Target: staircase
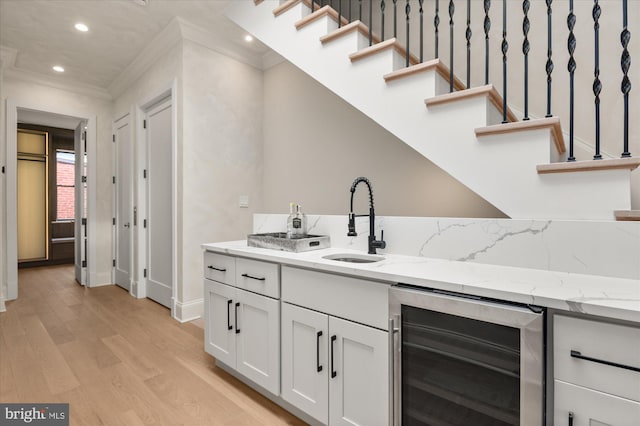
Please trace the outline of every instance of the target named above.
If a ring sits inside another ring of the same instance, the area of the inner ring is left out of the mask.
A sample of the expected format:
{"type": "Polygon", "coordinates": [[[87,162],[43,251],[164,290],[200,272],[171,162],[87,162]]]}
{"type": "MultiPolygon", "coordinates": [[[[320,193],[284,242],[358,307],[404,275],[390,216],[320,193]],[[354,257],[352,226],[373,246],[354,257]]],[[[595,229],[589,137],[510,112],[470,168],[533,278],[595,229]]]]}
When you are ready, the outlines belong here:
{"type": "Polygon", "coordinates": [[[339,29],[337,12],[328,5],[312,12],[307,0],[233,1],[226,13],[228,17],[289,61],[512,218],[535,219],[613,220],[617,217],[629,217],[631,186],[631,171],[640,165],[640,157],[592,161],[565,162],[566,148],[559,119],[555,117],[518,122],[511,111],[504,112],[501,95],[490,85],[468,89],[454,76],[453,81],[454,92],[449,92],[451,73],[439,59],[421,63],[412,55],[407,68],[404,48],[393,38],[381,42],[377,39],[369,47],[369,29],[359,21],[349,23],[343,18],[339,29]],[[506,116],[508,123],[502,124],[506,116]]]}

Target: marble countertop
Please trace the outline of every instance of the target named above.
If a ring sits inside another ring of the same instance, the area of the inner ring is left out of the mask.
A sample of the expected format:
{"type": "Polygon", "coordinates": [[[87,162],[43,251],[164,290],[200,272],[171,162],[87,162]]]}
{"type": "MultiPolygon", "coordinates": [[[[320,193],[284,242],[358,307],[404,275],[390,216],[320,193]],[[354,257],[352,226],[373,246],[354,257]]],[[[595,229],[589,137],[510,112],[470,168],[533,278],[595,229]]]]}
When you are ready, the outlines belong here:
{"type": "Polygon", "coordinates": [[[626,279],[502,266],[400,255],[384,254],[385,259],[377,263],[355,264],[324,259],[323,256],[340,253],[366,254],[355,250],[332,248],[296,253],[250,247],[243,241],[203,244],[202,248],[207,251],[250,258],[334,273],[354,276],[393,283],[402,283],[516,302],[640,323],[640,280],[626,279]]]}

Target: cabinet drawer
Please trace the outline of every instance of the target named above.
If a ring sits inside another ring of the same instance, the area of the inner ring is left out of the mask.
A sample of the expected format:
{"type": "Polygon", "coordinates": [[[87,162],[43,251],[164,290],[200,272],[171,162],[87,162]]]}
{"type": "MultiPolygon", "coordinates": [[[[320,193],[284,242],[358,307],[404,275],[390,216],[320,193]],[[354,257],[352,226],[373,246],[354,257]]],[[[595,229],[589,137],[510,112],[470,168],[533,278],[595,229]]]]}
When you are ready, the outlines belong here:
{"type": "Polygon", "coordinates": [[[640,372],[630,370],[620,367],[625,366],[640,368],[640,328],[618,325],[557,315],[554,318],[554,375],[556,379],[637,401],[640,401],[640,372]],[[615,363],[622,366],[606,365],[596,361],[598,360],[615,363]],[[581,359],[577,356],[592,358],[592,360],[581,359]]]}
{"type": "Polygon", "coordinates": [[[385,330],[388,328],[388,294],[389,284],[325,273],[283,266],[282,271],[282,300],[287,302],[374,327],[385,330]]]}
{"type": "Polygon", "coordinates": [[[253,292],[275,298],[280,298],[280,277],[279,270],[280,266],[276,264],[241,258],[236,258],[236,286],[247,290],[253,292]]]}
{"type": "Polygon", "coordinates": [[[626,399],[556,380],[554,384],[555,392],[554,415],[554,425],[559,426],[569,426],[569,412],[573,415],[573,426],[637,426],[640,418],[640,403],[626,399]]]}
{"type": "Polygon", "coordinates": [[[231,285],[235,285],[235,258],[230,256],[205,251],[204,256],[204,277],[208,279],[231,285]]]}

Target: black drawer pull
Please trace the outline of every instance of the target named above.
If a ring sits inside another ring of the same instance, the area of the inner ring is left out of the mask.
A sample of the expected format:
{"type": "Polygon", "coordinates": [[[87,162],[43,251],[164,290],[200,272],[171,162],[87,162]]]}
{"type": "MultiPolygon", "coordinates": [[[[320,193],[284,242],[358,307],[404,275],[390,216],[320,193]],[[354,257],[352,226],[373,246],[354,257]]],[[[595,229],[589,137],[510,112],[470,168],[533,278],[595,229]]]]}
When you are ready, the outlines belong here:
{"type": "Polygon", "coordinates": [[[338,336],[334,335],[332,336],[331,337],[331,378],[335,378],[337,375],[337,373],[334,368],[334,343],[337,339],[337,337],[338,336]]]}
{"type": "Polygon", "coordinates": [[[256,277],[249,275],[245,273],[245,274],[240,275],[243,277],[252,279],[260,281],[264,281],[267,279],[263,277],[262,278],[258,277],[256,277]]]}
{"type": "Polygon", "coordinates": [[[574,420],[574,414],[573,412],[569,412],[568,415],[568,426],[573,426],[574,420]]]}
{"type": "Polygon", "coordinates": [[[317,345],[316,349],[317,361],[317,372],[321,372],[323,370],[323,366],[321,365],[320,364],[320,347],[319,349],[320,343],[320,338],[322,337],[323,333],[322,331],[318,331],[317,334],[317,345]]]}
{"type": "Polygon", "coordinates": [[[218,268],[211,265],[209,265],[208,268],[209,269],[215,270],[221,272],[226,272],[226,269],[224,268],[218,268]]]}
{"type": "Polygon", "coordinates": [[[620,368],[637,372],[640,372],[640,368],[626,365],[613,362],[594,358],[582,355],[580,351],[570,350],[571,357],[577,358],[593,362],[620,368]]]}
{"type": "Polygon", "coordinates": [[[227,316],[228,330],[232,330],[233,328],[233,327],[230,323],[230,308],[233,302],[232,300],[228,300],[227,305],[227,316]]]}
{"type": "Polygon", "coordinates": [[[240,333],[240,329],[238,323],[238,309],[240,305],[240,304],[238,301],[235,305],[235,322],[236,328],[235,333],[238,334],[240,333]]]}

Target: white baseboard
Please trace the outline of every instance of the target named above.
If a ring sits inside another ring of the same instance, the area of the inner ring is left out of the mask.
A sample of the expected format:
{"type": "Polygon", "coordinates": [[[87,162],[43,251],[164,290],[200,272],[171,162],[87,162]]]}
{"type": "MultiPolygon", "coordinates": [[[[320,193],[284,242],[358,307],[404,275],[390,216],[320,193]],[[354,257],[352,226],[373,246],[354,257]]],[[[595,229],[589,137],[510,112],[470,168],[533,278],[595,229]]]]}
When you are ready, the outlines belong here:
{"type": "Polygon", "coordinates": [[[89,286],[90,288],[103,286],[108,285],[113,285],[113,282],[110,271],[106,271],[108,272],[96,273],[91,275],[89,280],[90,284],[89,286]]]}
{"type": "Polygon", "coordinates": [[[0,312],[6,312],[5,299],[1,297],[0,298],[0,312]]]}
{"type": "Polygon", "coordinates": [[[194,320],[203,317],[204,300],[203,298],[195,300],[186,302],[175,301],[174,318],[182,323],[194,320]]]}

